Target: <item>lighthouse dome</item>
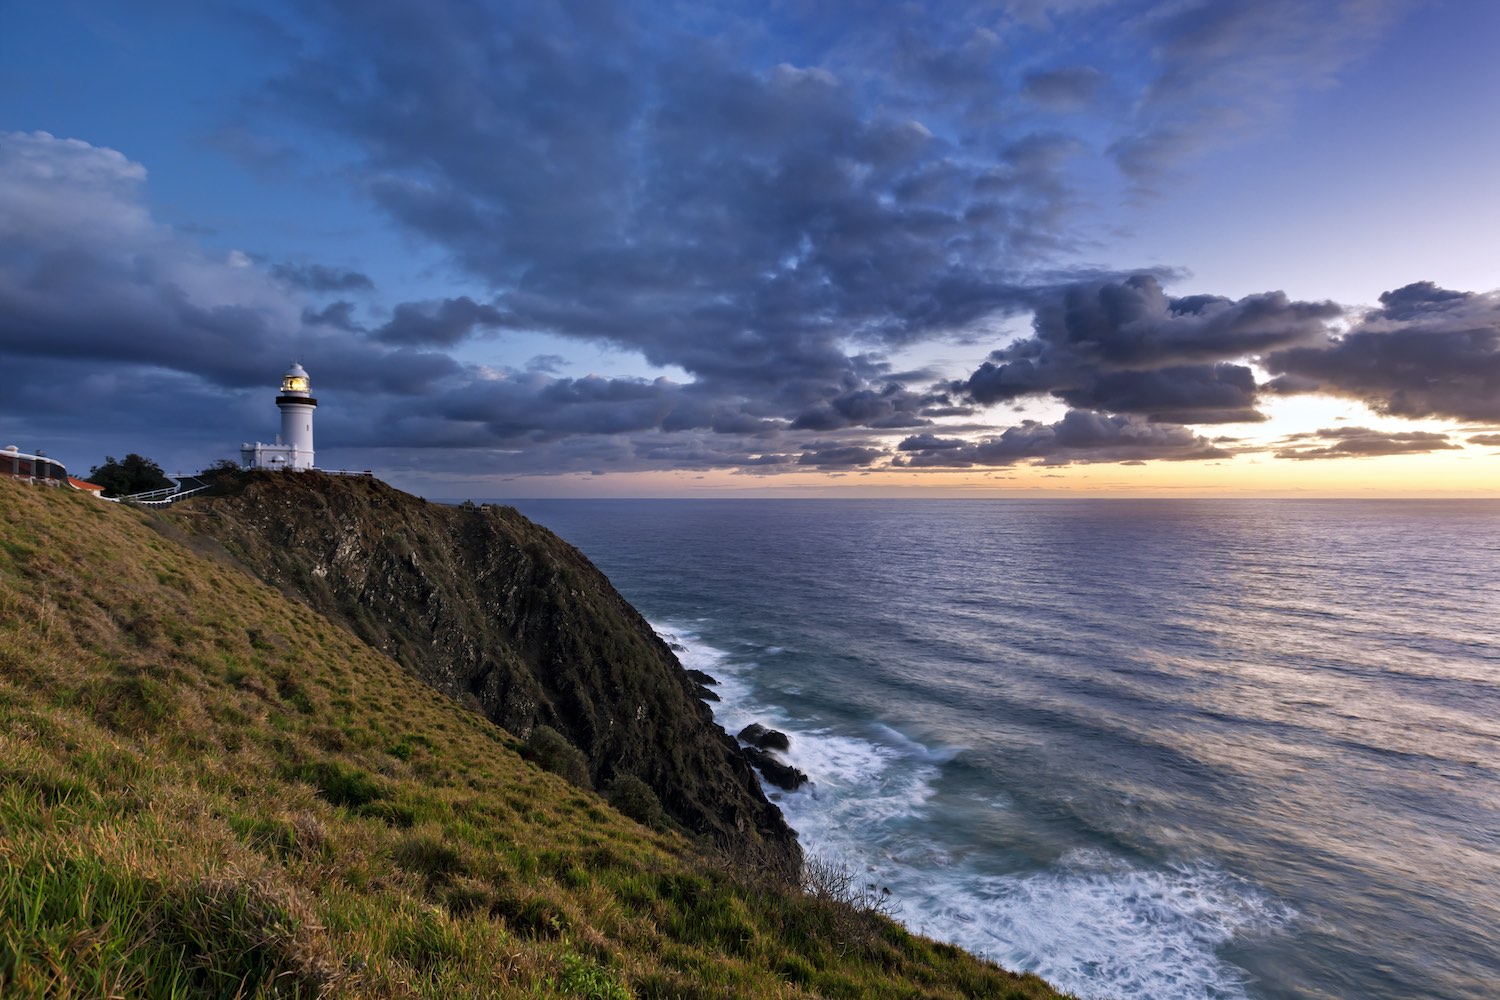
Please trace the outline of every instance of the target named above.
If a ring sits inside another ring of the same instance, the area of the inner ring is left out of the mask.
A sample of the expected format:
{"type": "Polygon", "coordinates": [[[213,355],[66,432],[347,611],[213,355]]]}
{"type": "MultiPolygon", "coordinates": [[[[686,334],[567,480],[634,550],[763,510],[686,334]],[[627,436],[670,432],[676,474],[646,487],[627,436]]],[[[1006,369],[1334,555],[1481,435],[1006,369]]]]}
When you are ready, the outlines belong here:
{"type": "Polygon", "coordinates": [[[294,363],[283,376],[281,390],[284,393],[308,394],[310,390],[310,381],[307,373],[300,364],[294,363]]]}

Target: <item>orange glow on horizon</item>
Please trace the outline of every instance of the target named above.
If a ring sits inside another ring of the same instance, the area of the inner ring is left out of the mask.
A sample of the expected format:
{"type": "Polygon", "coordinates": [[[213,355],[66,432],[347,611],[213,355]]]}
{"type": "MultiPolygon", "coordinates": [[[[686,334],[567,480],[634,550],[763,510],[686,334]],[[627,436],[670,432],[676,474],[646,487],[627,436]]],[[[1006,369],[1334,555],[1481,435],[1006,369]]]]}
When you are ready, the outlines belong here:
{"type": "Polygon", "coordinates": [[[565,497],[632,498],[665,497],[946,498],[1124,497],[1399,498],[1500,498],[1500,451],[1467,445],[1463,450],[1410,455],[1299,460],[1275,458],[1269,451],[1204,462],[1152,462],[1140,465],[1113,464],[1033,465],[961,470],[858,469],[845,472],[816,470],[758,475],[719,470],[497,477],[478,476],[461,479],[423,479],[419,492],[438,497],[483,499],[565,497]]]}

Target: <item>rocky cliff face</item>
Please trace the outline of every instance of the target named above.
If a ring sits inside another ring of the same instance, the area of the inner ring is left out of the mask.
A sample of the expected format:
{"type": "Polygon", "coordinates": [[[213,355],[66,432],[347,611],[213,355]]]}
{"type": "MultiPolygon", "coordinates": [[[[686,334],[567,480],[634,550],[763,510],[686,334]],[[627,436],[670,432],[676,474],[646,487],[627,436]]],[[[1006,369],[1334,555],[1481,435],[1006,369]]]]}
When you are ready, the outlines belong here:
{"type": "Polygon", "coordinates": [[[601,789],[617,775],[635,775],[654,790],[671,818],[731,850],[794,866],[800,856],[793,834],[763,792],[734,740],[719,728],[669,648],[580,552],[509,507],[452,507],[424,502],[372,478],[254,472],[231,480],[221,493],[185,501],[168,516],[191,533],[212,537],[254,573],[330,617],[344,621],[365,642],[389,654],[414,674],[523,738],[537,725],[551,725],[587,755],[592,782],[601,789]]]}

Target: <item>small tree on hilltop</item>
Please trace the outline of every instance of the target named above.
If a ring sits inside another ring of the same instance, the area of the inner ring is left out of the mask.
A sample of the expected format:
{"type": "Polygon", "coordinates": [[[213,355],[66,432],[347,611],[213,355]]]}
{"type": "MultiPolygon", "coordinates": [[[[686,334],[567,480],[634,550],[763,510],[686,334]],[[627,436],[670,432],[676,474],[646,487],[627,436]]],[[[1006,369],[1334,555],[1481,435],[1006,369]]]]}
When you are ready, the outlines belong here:
{"type": "Polygon", "coordinates": [[[126,496],[172,486],[160,467],[154,461],[134,453],[129,453],[123,461],[107,455],[104,463],[89,470],[90,481],[104,487],[104,495],[109,497],[126,496]]]}
{"type": "Polygon", "coordinates": [[[244,471],[239,463],[231,459],[221,458],[211,464],[198,473],[198,478],[206,481],[211,480],[227,475],[237,474],[244,471]]]}

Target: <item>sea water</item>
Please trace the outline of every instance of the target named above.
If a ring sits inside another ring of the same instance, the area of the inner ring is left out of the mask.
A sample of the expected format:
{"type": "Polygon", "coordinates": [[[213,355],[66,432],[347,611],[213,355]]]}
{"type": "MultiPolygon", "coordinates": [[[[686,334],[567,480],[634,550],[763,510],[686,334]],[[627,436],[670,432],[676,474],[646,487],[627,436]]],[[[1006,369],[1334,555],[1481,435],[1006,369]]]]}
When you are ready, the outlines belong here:
{"type": "Polygon", "coordinates": [[[756,720],[791,736],[787,760],[812,776],[804,790],[775,794],[807,853],[846,864],[891,899],[902,922],[1088,998],[1487,998],[1500,996],[1500,501],[519,501],[521,510],[581,548],[652,622],[683,647],[682,660],[718,678],[717,718],[731,733],[756,720]]]}

